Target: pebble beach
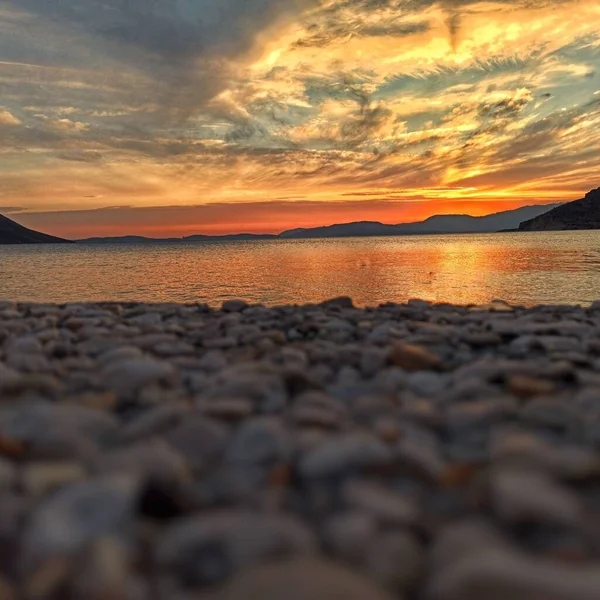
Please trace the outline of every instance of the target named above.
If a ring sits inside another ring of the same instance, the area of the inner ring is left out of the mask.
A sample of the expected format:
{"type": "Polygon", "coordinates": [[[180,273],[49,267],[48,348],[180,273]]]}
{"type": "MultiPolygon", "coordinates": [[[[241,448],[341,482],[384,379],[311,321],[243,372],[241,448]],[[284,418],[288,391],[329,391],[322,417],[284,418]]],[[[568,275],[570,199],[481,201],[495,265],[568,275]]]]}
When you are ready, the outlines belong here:
{"type": "Polygon", "coordinates": [[[600,305],[518,307],[498,301],[486,306],[459,306],[418,301],[359,309],[346,297],[318,304],[266,308],[234,299],[216,310],[205,305],[110,303],[53,305],[0,302],[0,600],[180,600],[597,600],[600,596],[600,305]]]}

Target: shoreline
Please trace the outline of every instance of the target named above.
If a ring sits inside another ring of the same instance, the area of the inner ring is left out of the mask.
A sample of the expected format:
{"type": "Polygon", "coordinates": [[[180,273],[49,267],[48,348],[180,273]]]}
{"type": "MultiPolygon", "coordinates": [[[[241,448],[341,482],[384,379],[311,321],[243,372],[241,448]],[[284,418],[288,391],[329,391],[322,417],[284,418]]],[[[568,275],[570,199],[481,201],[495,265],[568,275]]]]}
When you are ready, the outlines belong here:
{"type": "Polygon", "coordinates": [[[267,308],[232,299],[216,310],[197,304],[90,303],[48,304],[0,302],[0,508],[0,536],[14,558],[0,568],[0,589],[45,599],[64,594],[97,598],[133,598],[233,600],[327,598],[339,594],[349,598],[456,600],[483,598],[550,597],[560,600],[591,600],[600,586],[600,305],[513,307],[499,301],[483,307],[418,302],[357,309],[347,297],[318,304],[267,308]]]}

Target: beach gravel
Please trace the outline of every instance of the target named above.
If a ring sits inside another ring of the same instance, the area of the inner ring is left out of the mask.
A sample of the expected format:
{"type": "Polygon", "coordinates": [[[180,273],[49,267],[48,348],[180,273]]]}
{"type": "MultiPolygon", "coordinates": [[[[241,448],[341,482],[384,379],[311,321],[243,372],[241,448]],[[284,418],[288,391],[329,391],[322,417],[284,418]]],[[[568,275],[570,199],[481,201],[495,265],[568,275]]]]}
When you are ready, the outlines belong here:
{"type": "Polygon", "coordinates": [[[85,598],[96,600],[392,599],[412,600],[596,600],[600,597],[600,305],[515,307],[499,301],[483,306],[457,306],[416,301],[361,309],[344,297],[313,305],[266,307],[230,299],[218,310],[203,305],[111,303],[52,305],[0,302],[0,598],[48,599],[85,598]]]}

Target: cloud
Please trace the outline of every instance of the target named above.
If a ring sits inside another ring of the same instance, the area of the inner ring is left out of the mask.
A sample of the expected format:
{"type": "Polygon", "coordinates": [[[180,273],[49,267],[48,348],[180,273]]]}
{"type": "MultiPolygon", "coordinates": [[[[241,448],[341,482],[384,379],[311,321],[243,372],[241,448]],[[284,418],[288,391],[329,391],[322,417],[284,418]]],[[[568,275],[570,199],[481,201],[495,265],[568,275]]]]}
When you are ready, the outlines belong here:
{"type": "Polygon", "coordinates": [[[67,152],[56,155],[58,159],[66,161],[77,162],[91,163],[100,161],[103,159],[103,155],[99,152],[95,151],[75,151],[71,152],[67,152]]]}
{"type": "Polygon", "coordinates": [[[0,206],[0,214],[9,214],[18,213],[24,211],[25,209],[24,207],[6,206],[0,206]]]}
{"type": "MultiPolygon", "coordinates": [[[[598,98],[600,65],[597,3],[589,0],[554,2],[531,0],[221,0],[0,0],[6,18],[0,19],[0,85],[3,107],[0,111],[0,200],[3,204],[26,207],[29,212],[130,205],[132,218],[142,218],[134,209],[141,206],[214,204],[230,208],[215,212],[230,228],[242,228],[242,217],[258,228],[269,225],[266,210],[253,204],[260,198],[272,206],[274,222],[283,222],[291,209],[276,199],[300,196],[313,203],[304,207],[314,218],[340,220],[341,199],[399,197],[408,189],[414,201],[443,189],[449,200],[472,193],[456,189],[478,187],[479,199],[510,197],[527,203],[552,193],[560,198],[594,185],[600,160],[600,118],[591,101],[598,98]],[[536,184],[544,193],[536,197],[536,184]]],[[[373,212],[364,205],[354,205],[368,215],[389,214],[387,206],[375,203],[373,212]]],[[[109,209],[118,225],[126,214],[109,209]]],[[[302,218],[300,203],[290,221],[302,218]]]]}
{"type": "Polygon", "coordinates": [[[9,126],[13,126],[20,125],[21,121],[17,118],[10,112],[4,108],[0,107],[0,126],[4,125],[9,126]]]}
{"type": "Polygon", "coordinates": [[[105,0],[101,3],[94,0],[64,0],[60,2],[49,2],[45,0],[6,0],[17,9],[39,15],[43,20],[74,36],[91,35],[96,50],[152,77],[162,90],[162,103],[186,118],[193,107],[197,108],[215,96],[227,86],[233,76],[232,61],[247,57],[265,30],[296,14],[317,0],[180,0],[105,0]]]}

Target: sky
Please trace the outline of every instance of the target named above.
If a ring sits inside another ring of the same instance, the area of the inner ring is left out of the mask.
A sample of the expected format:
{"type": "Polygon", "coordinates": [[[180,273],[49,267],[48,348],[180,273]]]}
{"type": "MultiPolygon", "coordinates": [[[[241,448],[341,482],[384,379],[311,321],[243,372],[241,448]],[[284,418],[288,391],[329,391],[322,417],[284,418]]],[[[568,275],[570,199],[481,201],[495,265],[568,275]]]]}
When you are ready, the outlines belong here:
{"type": "Polygon", "coordinates": [[[420,220],[434,214],[460,213],[482,215],[526,205],[578,199],[600,184],[600,2],[591,0],[176,0],[0,0],[0,212],[28,226],[68,238],[133,234],[156,237],[243,232],[271,233],[293,228],[362,220],[396,223],[420,220]]]}

